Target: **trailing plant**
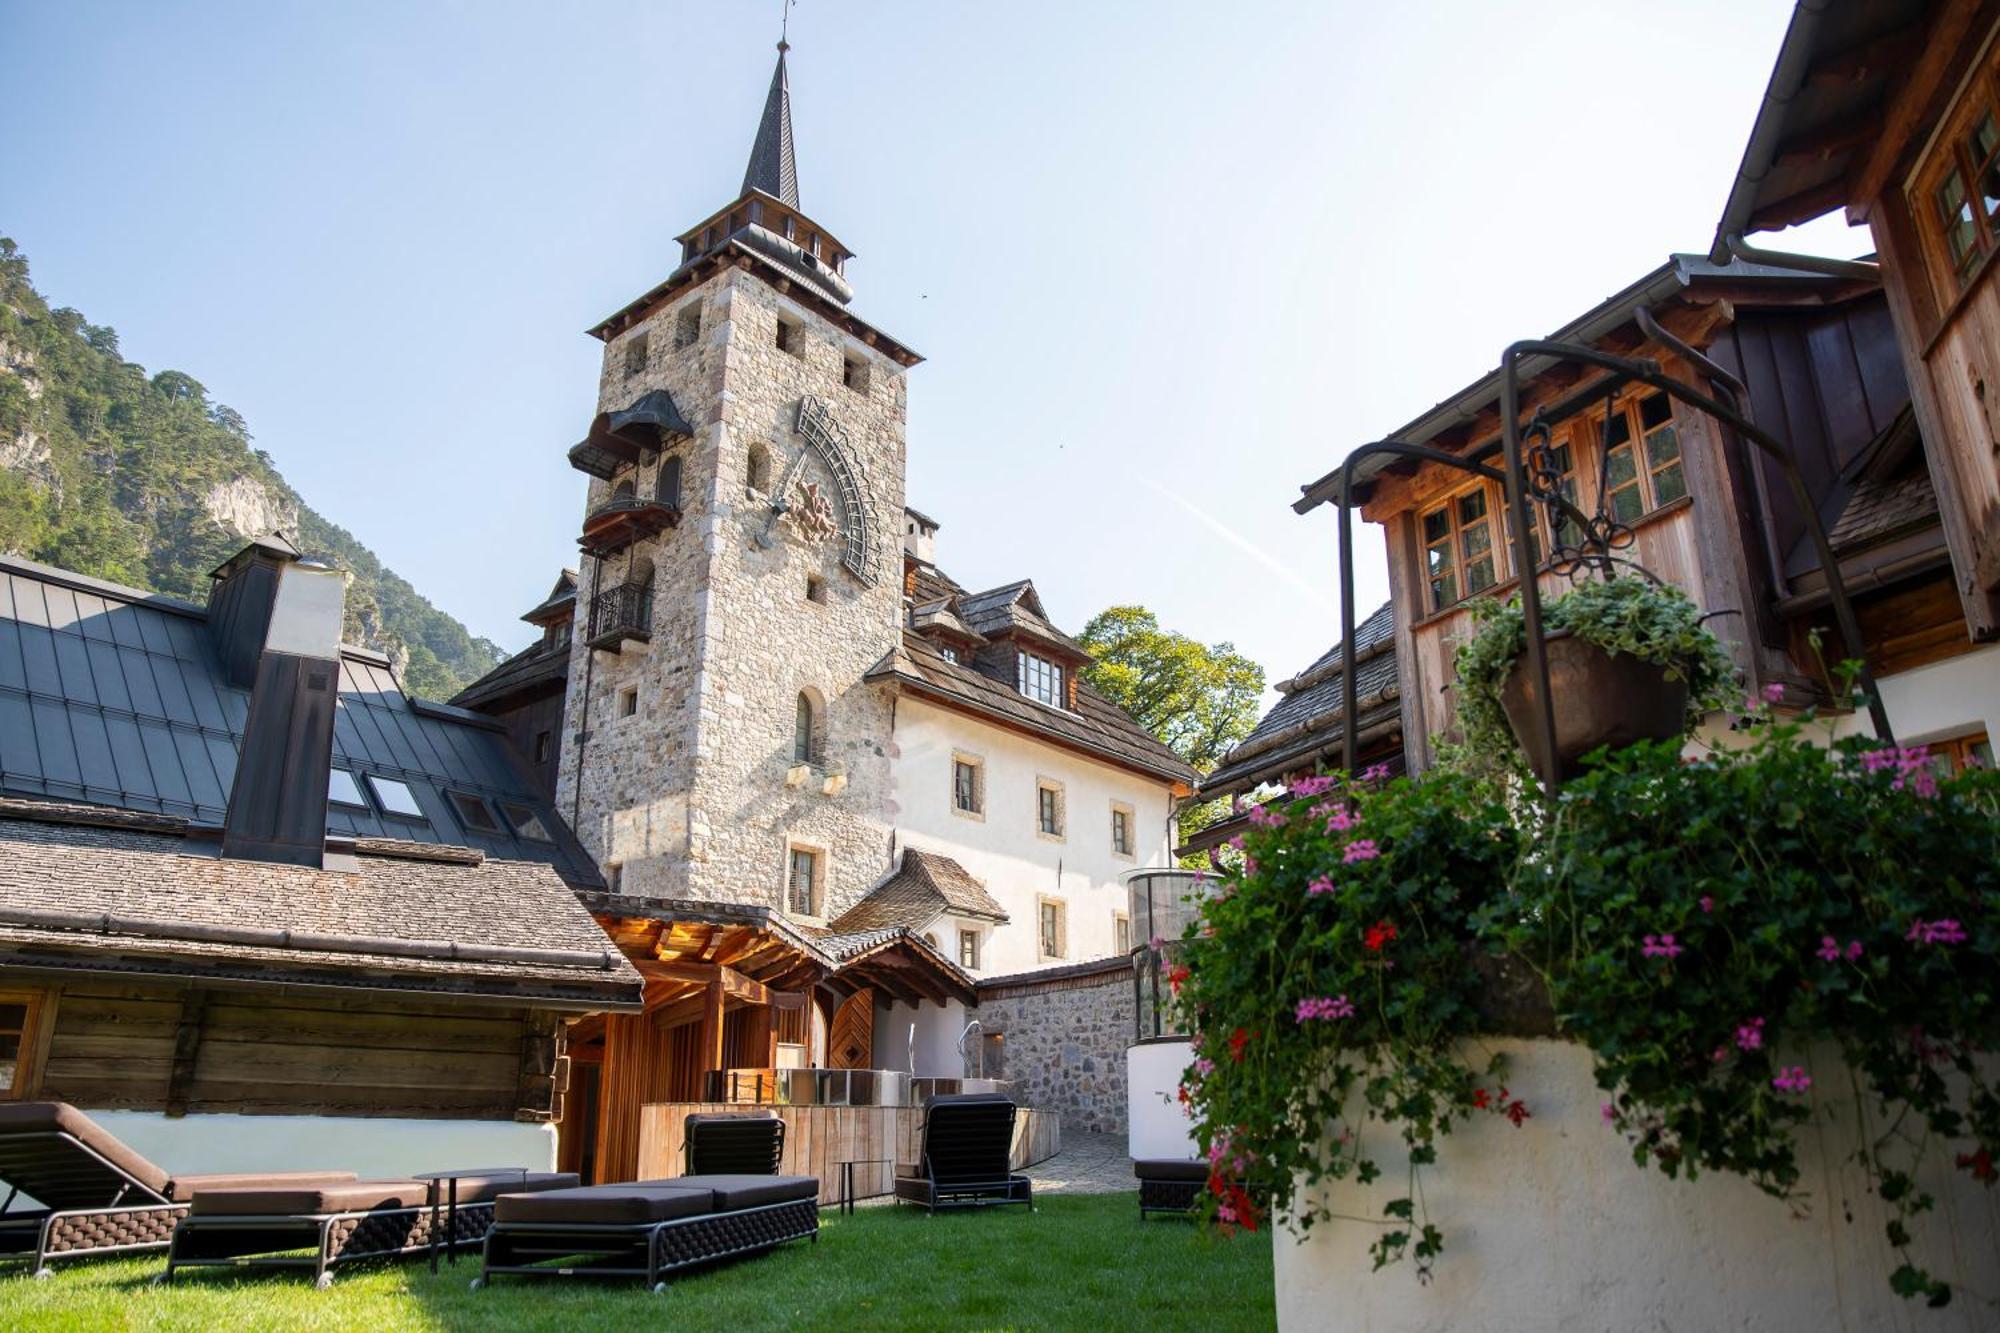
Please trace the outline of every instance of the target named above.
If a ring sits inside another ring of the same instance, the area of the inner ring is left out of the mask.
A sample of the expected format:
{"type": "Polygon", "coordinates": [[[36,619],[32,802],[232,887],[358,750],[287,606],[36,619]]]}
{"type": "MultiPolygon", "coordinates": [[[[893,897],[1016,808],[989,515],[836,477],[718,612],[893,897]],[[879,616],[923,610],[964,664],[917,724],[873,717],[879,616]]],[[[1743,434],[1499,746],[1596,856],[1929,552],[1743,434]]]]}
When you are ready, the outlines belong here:
{"type": "Polygon", "coordinates": [[[1802,1202],[1796,1135],[1832,1096],[1854,1104],[1838,1118],[1869,1129],[1855,1159],[1891,1213],[1886,1237],[1902,1258],[1890,1281],[1899,1293],[1944,1304],[1951,1288],[1910,1258],[1911,1229],[1935,1201],[1917,1182],[1916,1162],[1935,1146],[1984,1184],[1994,1185],[2000,1142],[2000,1100],[1982,1056],[2000,1039],[2000,774],[1978,771],[1940,781],[1923,749],[1874,748],[1861,739],[1814,746],[1798,724],[1775,724],[1759,710],[1748,747],[1685,764],[1674,744],[1631,746],[1564,789],[1514,886],[1522,901],[1506,939],[1544,973],[1563,1029],[1595,1050],[1605,1123],[1631,1140],[1634,1159],[1673,1175],[1732,1170],[1779,1198],[1802,1202]]]}
{"type": "Polygon", "coordinates": [[[1250,814],[1251,827],[1232,843],[1242,860],[1207,901],[1169,979],[1197,1037],[1197,1057],[1181,1085],[1210,1164],[1209,1211],[1223,1226],[1256,1226],[1263,1206],[1288,1209],[1301,1230],[1331,1215],[1304,1188],[1325,1179],[1371,1182],[1382,1173],[1368,1145],[1377,1123],[1402,1138],[1408,1161],[1407,1188],[1386,1205],[1372,1250],[1378,1267],[1409,1253],[1426,1272],[1442,1246],[1442,1235],[1424,1212],[1416,1174],[1435,1160],[1436,1141],[1467,1115],[1484,1112],[1524,1121],[1530,1113],[1507,1089],[1489,1085],[1498,1068],[1474,1068],[1460,1053],[1459,1040],[1479,1032],[1480,973],[1467,962],[1479,917],[1493,906],[1516,854],[1517,830],[1493,787],[1449,773],[1418,784],[1374,771],[1358,785],[1324,777],[1305,780],[1250,814]],[[1311,1126],[1340,1125],[1330,1146],[1311,1126]]]}
{"type": "Polygon", "coordinates": [[[1538,974],[1560,1032],[1594,1051],[1606,1131],[1627,1137],[1636,1163],[1679,1177],[1728,1170],[1803,1210],[1797,1134],[1819,1116],[1862,1128],[1855,1162],[1889,1211],[1885,1237],[1901,1258],[1889,1279],[1896,1292],[1943,1305],[1952,1289],[1912,1255],[1913,1232],[1935,1204],[1917,1169],[1937,1157],[1988,1187],[2000,1182],[2000,1100],[1992,1063],[2000,1026],[2000,774],[1978,770],[1941,778],[1925,751],[1853,739],[1820,744],[1749,700],[1741,748],[1686,763],[1673,742],[1616,751],[1551,799],[1451,770],[1412,780],[1310,778],[1253,811],[1234,847],[1241,861],[1206,902],[1168,977],[1197,1047],[1181,1088],[1210,1164],[1208,1213],[1223,1226],[1256,1226],[1265,1207],[1284,1208],[1301,1231],[1334,1216],[1321,1181],[1376,1182],[1378,1134],[1396,1134],[1408,1164],[1404,1188],[1383,1207],[1371,1248],[1377,1267],[1408,1255],[1427,1275],[1445,1240],[1424,1209],[1420,1173],[1436,1164],[1438,1141],[1471,1114],[1532,1120],[1497,1063],[1476,1062],[1477,1038],[1492,1034],[1508,968],[1538,974]]]}
{"type": "MultiPolygon", "coordinates": [[[[1708,712],[1733,702],[1737,672],[1722,644],[1705,625],[1699,608],[1679,588],[1630,575],[1582,582],[1543,605],[1544,633],[1568,632],[1615,655],[1626,654],[1663,667],[1671,678],[1688,682],[1688,728],[1708,712]]],[[[1509,767],[1520,763],[1520,752],[1501,705],[1501,692],[1527,641],[1519,597],[1501,601],[1495,598],[1476,599],[1469,609],[1479,628],[1459,649],[1456,659],[1457,711],[1467,750],[1474,759],[1509,767]]]]}

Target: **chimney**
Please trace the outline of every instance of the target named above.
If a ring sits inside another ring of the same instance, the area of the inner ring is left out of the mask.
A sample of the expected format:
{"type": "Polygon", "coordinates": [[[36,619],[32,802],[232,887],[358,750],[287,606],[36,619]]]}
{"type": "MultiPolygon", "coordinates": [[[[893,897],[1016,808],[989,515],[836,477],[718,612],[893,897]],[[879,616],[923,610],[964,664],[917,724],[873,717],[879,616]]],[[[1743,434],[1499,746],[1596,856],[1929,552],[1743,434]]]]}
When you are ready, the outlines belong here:
{"type": "MultiPolygon", "coordinates": [[[[328,785],[339,674],[345,580],[340,571],[294,558],[270,571],[273,595],[260,601],[264,630],[255,656],[248,717],[225,820],[222,851],[224,856],[319,867],[323,864],[328,785]]],[[[262,576],[244,585],[243,624],[259,610],[251,595],[262,585],[262,576]]],[[[232,629],[228,641],[239,647],[247,629],[232,629]]],[[[253,561],[235,579],[262,567],[253,561]]]]}
{"type": "Polygon", "coordinates": [[[229,683],[239,688],[251,687],[262,651],[281,570],[299,558],[299,551],[279,533],[273,532],[255,539],[211,573],[212,585],[208,601],[208,629],[229,683]]]}
{"type": "Polygon", "coordinates": [[[903,545],[907,555],[924,565],[935,565],[935,538],[940,524],[921,513],[905,507],[905,531],[903,545]]]}

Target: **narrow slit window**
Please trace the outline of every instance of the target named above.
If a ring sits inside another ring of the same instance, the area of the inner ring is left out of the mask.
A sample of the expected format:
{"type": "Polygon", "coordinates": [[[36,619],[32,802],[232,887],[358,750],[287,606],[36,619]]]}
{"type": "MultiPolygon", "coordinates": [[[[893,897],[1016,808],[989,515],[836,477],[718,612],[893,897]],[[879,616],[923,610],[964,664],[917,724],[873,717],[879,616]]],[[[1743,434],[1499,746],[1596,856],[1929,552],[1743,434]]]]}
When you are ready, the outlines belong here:
{"type": "Polygon", "coordinates": [[[1053,784],[1044,782],[1037,785],[1037,826],[1039,833],[1046,837],[1059,838],[1063,837],[1063,813],[1061,788],[1053,784]]]}
{"type": "Polygon", "coordinates": [[[962,970],[975,971],[979,969],[980,947],[980,932],[968,929],[961,929],[958,933],[958,960],[962,970]]]}
{"type": "Polygon", "coordinates": [[[1044,959],[1062,958],[1065,954],[1066,934],[1063,904],[1045,900],[1039,906],[1039,942],[1041,954],[1044,959]]]}
{"type": "Polygon", "coordinates": [[[1123,806],[1114,806],[1111,811],[1111,841],[1113,853],[1122,856],[1131,856],[1133,852],[1132,827],[1132,812],[1123,806]]]}
{"type": "Polygon", "coordinates": [[[817,853],[809,849],[795,847],[790,850],[789,861],[787,903],[788,910],[794,915],[815,916],[818,861],[817,853]]]}
{"type": "Polygon", "coordinates": [[[978,814],[982,812],[983,800],[980,767],[976,761],[958,757],[953,764],[953,806],[956,811],[966,814],[978,814]]]}

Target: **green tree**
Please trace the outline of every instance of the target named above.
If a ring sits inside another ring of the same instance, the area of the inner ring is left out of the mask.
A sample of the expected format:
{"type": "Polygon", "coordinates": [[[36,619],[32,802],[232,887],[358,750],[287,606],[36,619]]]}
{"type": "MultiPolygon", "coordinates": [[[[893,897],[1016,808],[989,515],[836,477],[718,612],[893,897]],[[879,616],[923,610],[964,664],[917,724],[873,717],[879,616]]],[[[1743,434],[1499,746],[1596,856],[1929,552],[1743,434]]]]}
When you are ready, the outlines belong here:
{"type": "MultiPolygon", "coordinates": [[[[1265,670],[1225,641],[1207,645],[1187,635],[1162,628],[1156,615],[1142,606],[1112,606],[1091,619],[1079,639],[1094,659],[1084,672],[1087,683],[1119,706],[1196,770],[1207,774],[1255,728],[1265,687],[1265,670]]],[[[1220,817],[1222,801],[1184,807],[1180,813],[1182,828],[1198,830],[1220,817]]],[[[1205,864],[1205,860],[1190,857],[1188,865],[1205,864]]]]}

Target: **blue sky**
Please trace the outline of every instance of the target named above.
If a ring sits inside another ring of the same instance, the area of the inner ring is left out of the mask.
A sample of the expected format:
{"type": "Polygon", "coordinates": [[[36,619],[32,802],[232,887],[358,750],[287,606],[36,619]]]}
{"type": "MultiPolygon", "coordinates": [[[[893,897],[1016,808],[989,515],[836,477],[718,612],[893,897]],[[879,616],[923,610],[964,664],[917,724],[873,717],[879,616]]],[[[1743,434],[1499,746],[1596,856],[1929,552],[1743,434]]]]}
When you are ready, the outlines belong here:
{"type": "MultiPolygon", "coordinates": [[[[930,358],[911,374],[909,502],[942,521],[939,562],[968,586],[1033,576],[1058,621],[1072,630],[1106,604],[1138,601],[1203,640],[1231,639],[1281,679],[1314,659],[1337,635],[1332,513],[1292,516],[1298,486],[1488,370],[1508,341],[1546,333],[1679,251],[1706,249],[1791,10],[1786,0],[1382,5],[804,0],[793,12],[791,72],[803,207],[854,249],[855,311],[930,358]]],[[[666,276],[675,235],[734,197],[771,69],[777,2],[166,4],[0,0],[0,229],[27,250],[42,292],[120,330],[124,354],[152,369],[183,368],[239,412],[297,489],[475,631],[517,648],[532,632],[516,620],[573,557],[585,482],[563,459],[592,413],[600,346],[581,331],[666,276]]],[[[1860,253],[1867,238],[1830,218],[1778,241],[1822,253],[1860,253]]],[[[1385,596],[1379,530],[1362,534],[1361,613],[1385,596]]]]}

